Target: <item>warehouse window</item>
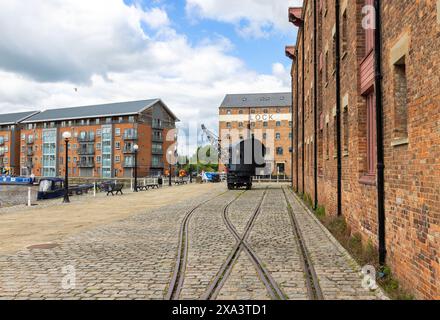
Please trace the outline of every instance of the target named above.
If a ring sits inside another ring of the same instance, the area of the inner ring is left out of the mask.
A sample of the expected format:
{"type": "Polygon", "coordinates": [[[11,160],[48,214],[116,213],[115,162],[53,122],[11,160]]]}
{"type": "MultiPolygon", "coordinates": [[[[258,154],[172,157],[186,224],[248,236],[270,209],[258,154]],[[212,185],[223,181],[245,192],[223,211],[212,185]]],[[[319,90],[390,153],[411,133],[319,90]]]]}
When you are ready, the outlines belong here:
{"type": "Polygon", "coordinates": [[[334,157],[337,157],[338,148],[337,147],[338,138],[337,133],[337,118],[338,117],[334,116],[334,136],[333,134],[334,140],[334,157]]]}
{"type": "Polygon", "coordinates": [[[349,119],[348,106],[346,106],[344,107],[343,116],[344,136],[344,154],[348,154],[349,146],[349,119]]]}
{"type": "Polygon", "coordinates": [[[231,123],[229,122],[227,122],[226,125],[227,128],[231,128],[231,123]]]}
{"type": "Polygon", "coordinates": [[[342,16],[342,50],[343,54],[347,53],[348,49],[348,24],[347,11],[345,10],[342,16]]]}
{"type": "Polygon", "coordinates": [[[277,147],[276,151],[277,155],[283,155],[283,148],[281,147],[277,147]]]}
{"type": "Polygon", "coordinates": [[[280,140],[281,138],[281,134],[280,133],[276,133],[276,140],[280,140]]]}
{"type": "Polygon", "coordinates": [[[330,137],[329,128],[329,124],[327,121],[326,128],[326,158],[328,161],[329,157],[329,153],[330,137]]]}
{"type": "Polygon", "coordinates": [[[329,81],[329,67],[330,69],[329,62],[329,55],[328,51],[326,51],[325,56],[325,82],[328,83],[329,81]]]}
{"type": "Polygon", "coordinates": [[[366,98],[367,114],[367,170],[369,175],[374,175],[376,170],[376,113],[376,109],[375,94],[373,90],[366,98]]]}
{"type": "Polygon", "coordinates": [[[408,96],[407,92],[408,88],[407,83],[407,78],[405,60],[404,56],[401,60],[394,65],[394,98],[395,102],[394,115],[394,138],[398,140],[404,140],[408,138],[408,96]]]}

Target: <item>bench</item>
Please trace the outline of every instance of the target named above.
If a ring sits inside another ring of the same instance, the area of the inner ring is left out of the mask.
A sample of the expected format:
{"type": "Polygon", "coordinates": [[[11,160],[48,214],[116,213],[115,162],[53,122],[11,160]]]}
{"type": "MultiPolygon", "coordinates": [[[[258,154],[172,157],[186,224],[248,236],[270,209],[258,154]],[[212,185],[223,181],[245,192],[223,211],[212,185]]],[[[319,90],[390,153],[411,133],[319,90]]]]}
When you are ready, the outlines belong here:
{"type": "Polygon", "coordinates": [[[122,190],[124,186],[122,185],[124,184],[114,184],[110,185],[107,185],[106,188],[107,195],[108,197],[111,193],[112,196],[120,194],[123,195],[123,191],[122,190]]]}

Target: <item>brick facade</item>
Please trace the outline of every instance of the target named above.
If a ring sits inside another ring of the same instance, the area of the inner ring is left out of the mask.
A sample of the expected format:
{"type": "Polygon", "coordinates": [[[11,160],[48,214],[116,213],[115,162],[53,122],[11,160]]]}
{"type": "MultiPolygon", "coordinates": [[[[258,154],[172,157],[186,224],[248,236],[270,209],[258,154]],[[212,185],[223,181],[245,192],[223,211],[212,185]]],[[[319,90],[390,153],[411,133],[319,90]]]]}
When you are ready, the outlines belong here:
{"type": "MultiPolygon", "coordinates": [[[[244,98],[240,100],[242,106],[223,106],[219,108],[219,132],[223,148],[228,148],[230,144],[234,145],[240,141],[247,138],[252,134],[258,139],[264,143],[268,151],[266,158],[267,165],[267,169],[259,175],[275,175],[279,174],[282,176],[291,177],[291,146],[292,142],[291,129],[291,119],[292,115],[291,111],[290,102],[291,93],[284,93],[282,94],[277,94],[276,98],[266,106],[253,105],[251,100],[247,103],[242,103],[244,98]],[[279,101],[278,95],[284,99],[279,101]],[[250,126],[251,131],[247,130],[250,126]]],[[[220,162],[219,172],[226,172],[225,165],[220,162]]],[[[268,99],[265,94],[261,94],[261,99],[268,99]]]]}
{"type": "MultiPolygon", "coordinates": [[[[337,215],[338,153],[337,142],[340,138],[342,171],[342,213],[354,233],[360,233],[364,239],[378,245],[378,213],[376,133],[374,30],[362,27],[374,21],[373,0],[340,0],[340,96],[336,98],[335,46],[336,24],[336,8],[333,1],[319,0],[316,5],[316,38],[317,58],[313,56],[314,42],[314,10],[312,1],[305,0],[303,8],[290,8],[289,13],[290,21],[299,27],[296,47],[286,47],[286,54],[292,58],[292,92],[299,95],[293,100],[294,120],[293,127],[295,150],[293,157],[294,186],[299,192],[308,194],[314,201],[315,113],[314,86],[317,82],[316,110],[318,179],[317,202],[326,208],[328,214],[337,215]],[[336,125],[340,118],[341,136],[337,136],[336,125]],[[314,70],[315,62],[318,76],[315,82],[314,70]],[[341,104],[337,114],[337,98],[341,104]]],[[[384,129],[385,199],[387,261],[403,285],[420,298],[440,299],[440,174],[440,100],[440,26],[437,0],[420,1],[381,1],[383,116],[384,129]]]]}
{"type": "MultiPolygon", "coordinates": [[[[15,170],[12,174],[21,175],[33,175],[40,177],[65,176],[65,142],[62,137],[64,132],[70,132],[72,137],[69,141],[68,161],[69,177],[123,178],[133,177],[135,164],[134,159],[135,153],[133,147],[136,143],[139,147],[138,156],[138,176],[146,176],[163,174],[168,167],[167,154],[168,149],[176,145],[175,122],[179,120],[163,106],[161,101],[146,109],[136,114],[127,114],[119,113],[103,117],[79,118],[75,119],[61,118],[56,120],[36,121],[31,117],[20,123],[19,130],[1,133],[0,137],[8,135],[15,138],[3,139],[15,152],[15,170]],[[53,142],[50,147],[42,138],[47,135],[53,135],[53,142]],[[50,154],[51,160],[47,160],[48,154],[42,154],[45,147],[54,149],[50,154]],[[103,138],[105,134],[108,139],[107,146],[103,138]]],[[[38,117],[45,116],[42,112],[38,117]]]]}

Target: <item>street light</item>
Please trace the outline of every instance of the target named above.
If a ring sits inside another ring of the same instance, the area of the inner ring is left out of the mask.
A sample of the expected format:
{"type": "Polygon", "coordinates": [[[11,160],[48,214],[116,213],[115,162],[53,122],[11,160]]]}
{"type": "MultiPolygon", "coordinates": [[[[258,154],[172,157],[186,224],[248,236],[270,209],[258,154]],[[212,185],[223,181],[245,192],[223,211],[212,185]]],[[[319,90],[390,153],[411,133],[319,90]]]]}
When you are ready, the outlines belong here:
{"type": "Polygon", "coordinates": [[[71,134],[69,131],[67,131],[63,133],[62,136],[64,138],[65,144],[65,193],[63,203],[70,203],[69,192],[68,187],[69,189],[68,174],[68,151],[69,141],[72,135],[71,134]]]}
{"type": "Polygon", "coordinates": [[[138,192],[137,173],[137,159],[139,147],[140,146],[136,144],[132,146],[135,153],[135,157],[134,172],[134,180],[135,178],[134,185],[134,192],[138,192]]]}
{"type": "Polygon", "coordinates": [[[168,156],[169,168],[169,184],[170,188],[172,186],[171,171],[172,169],[171,158],[173,154],[173,153],[170,149],[168,152],[169,158],[168,156]]]}

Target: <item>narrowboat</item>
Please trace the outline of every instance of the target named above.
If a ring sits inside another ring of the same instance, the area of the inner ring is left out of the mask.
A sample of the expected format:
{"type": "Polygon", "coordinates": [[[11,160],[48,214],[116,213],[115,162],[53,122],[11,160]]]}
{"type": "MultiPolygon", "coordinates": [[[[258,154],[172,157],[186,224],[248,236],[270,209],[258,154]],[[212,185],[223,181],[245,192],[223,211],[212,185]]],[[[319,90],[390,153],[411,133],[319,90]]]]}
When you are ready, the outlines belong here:
{"type": "Polygon", "coordinates": [[[64,197],[65,193],[64,179],[58,178],[44,178],[40,180],[38,193],[37,198],[37,200],[41,200],[54,199],[62,197],[64,197]]]}

